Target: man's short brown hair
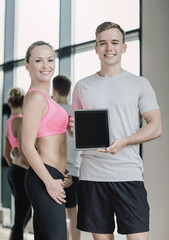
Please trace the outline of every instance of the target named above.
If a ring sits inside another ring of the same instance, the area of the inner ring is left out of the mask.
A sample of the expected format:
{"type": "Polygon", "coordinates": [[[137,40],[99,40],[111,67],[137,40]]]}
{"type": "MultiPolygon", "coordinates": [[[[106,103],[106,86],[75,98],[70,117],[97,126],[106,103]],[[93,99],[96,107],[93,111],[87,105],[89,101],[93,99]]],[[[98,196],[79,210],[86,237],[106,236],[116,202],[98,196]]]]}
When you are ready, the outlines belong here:
{"type": "Polygon", "coordinates": [[[123,43],[125,43],[125,34],[124,30],[120,27],[121,26],[117,24],[112,22],[105,22],[101,24],[96,28],[95,36],[96,35],[97,37],[97,34],[110,29],[115,28],[117,29],[122,33],[123,37],[123,43]]]}

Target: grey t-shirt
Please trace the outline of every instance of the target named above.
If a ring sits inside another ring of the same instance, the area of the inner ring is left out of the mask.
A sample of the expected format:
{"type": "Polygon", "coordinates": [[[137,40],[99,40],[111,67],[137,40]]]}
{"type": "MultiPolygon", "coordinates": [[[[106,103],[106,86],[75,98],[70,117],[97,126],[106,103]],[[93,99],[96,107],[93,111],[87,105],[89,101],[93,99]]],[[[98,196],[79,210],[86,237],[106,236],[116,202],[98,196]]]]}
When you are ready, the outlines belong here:
{"type": "MultiPolygon", "coordinates": [[[[124,138],[130,136],[138,131],[140,127],[141,115],[144,113],[154,109],[159,109],[159,108],[154,91],[148,80],[143,77],[137,76],[126,71],[125,71],[119,75],[111,77],[101,77],[96,73],[77,82],[73,94],[72,109],[71,107],[70,115],[72,116],[74,109],[85,109],[89,106],[93,108],[108,108],[110,112],[111,136],[111,140],[120,138],[124,138]]],[[[139,144],[136,145],[130,145],[121,149],[114,155],[107,153],[107,154],[94,151],[83,151],[82,156],[82,161],[80,171],[80,180],[99,181],[143,181],[143,163],[139,153],[139,144]]]]}
{"type": "MultiPolygon", "coordinates": [[[[75,151],[74,148],[74,143],[73,138],[68,135],[70,134],[67,134],[67,168],[69,172],[70,172],[72,176],[79,177],[79,170],[81,161],[81,157],[80,156],[81,152],[79,151],[75,151]]],[[[71,107],[71,105],[67,104],[62,104],[60,103],[61,106],[65,109],[68,114],[69,114],[71,107]]]]}

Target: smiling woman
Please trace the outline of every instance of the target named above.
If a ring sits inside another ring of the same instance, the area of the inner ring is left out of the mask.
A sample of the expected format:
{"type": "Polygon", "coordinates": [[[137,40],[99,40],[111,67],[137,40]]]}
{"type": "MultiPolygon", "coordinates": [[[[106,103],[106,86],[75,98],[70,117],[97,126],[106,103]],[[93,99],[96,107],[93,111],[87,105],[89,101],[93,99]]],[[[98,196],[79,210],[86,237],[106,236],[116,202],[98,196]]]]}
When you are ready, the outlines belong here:
{"type": "Polygon", "coordinates": [[[41,44],[43,44],[43,42],[39,41],[38,44],[39,44],[38,46],[36,41],[36,43],[31,45],[26,54],[26,60],[25,64],[26,68],[30,75],[32,82],[35,86],[38,84],[38,81],[46,81],[48,85],[48,83],[51,79],[52,75],[53,76],[55,68],[55,53],[53,48],[50,49],[51,51],[49,52],[49,47],[41,44]],[[32,52],[33,48],[34,50],[32,54],[32,52]],[[30,60],[31,57],[31,62],[30,60]]]}
{"type": "Polygon", "coordinates": [[[67,159],[66,138],[66,129],[68,121],[68,117],[65,110],[54,102],[50,97],[50,89],[51,79],[54,73],[55,67],[55,53],[53,47],[49,44],[40,40],[39,42],[35,42],[27,49],[25,60],[25,65],[31,79],[31,85],[25,96],[23,110],[22,145],[22,149],[31,167],[28,170],[26,177],[26,189],[34,210],[34,232],[35,238],[53,240],[57,236],[57,240],[66,240],[66,231],[65,200],[65,194],[64,187],[71,185],[71,179],[67,185],[67,175],[64,175],[66,168],[67,159]]]}

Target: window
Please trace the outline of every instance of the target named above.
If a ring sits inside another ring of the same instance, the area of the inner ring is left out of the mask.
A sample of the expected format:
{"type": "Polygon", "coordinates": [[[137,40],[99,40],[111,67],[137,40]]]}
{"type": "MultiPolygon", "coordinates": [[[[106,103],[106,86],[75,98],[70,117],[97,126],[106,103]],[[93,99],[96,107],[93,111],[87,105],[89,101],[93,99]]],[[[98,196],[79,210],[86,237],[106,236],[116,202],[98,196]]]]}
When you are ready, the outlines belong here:
{"type": "Polygon", "coordinates": [[[4,17],[5,9],[5,2],[6,1],[2,0],[0,2],[0,50],[1,48],[0,55],[0,64],[2,64],[4,59],[4,55],[3,57],[4,51],[3,51],[4,49],[4,19],[5,15],[4,17]]]}
{"type": "Polygon", "coordinates": [[[88,41],[95,39],[95,30],[97,26],[103,22],[107,21],[111,21],[120,24],[122,28],[126,31],[139,28],[139,0],[117,0],[119,1],[111,0],[84,0],[76,0],[75,19],[75,44],[88,41]]]}
{"type": "Polygon", "coordinates": [[[74,59],[75,77],[75,83],[79,80],[83,78],[93,74],[98,71],[99,71],[100,67],[100,63],[98,59],[98,57],[95,51],[96,50],[91,50],[89,51],[88,51],[76,54],[74,59]]]}
{"type": "Polygon", "coordinates": [[[25,68],[25,66],[22,66],[15,68],[14,76],[15,76],[14,86],[22,88],[25,92],[28,90],[31,82],[28,71],[25,68]]]}
{"type": "Polygon", "coordinates": [[[134,40],[136,41],[127,42],[127,49],[125,53],[123,54],[122,59],[122,67],[126,70],[134,74],[139,75],[140,73],[140,54],[139,47],[140,49],[140,44],[139,40],[134,40]]]}
{"type": "MultiPolygon", "coordinates": [[[[0,102],[2,102],[3,86],[3,73],[4,72],[0,71],[0,102]]],[[[2,110],[2,103],[0,106],[0,123],[1,125],[1,120],[2,120],[1,116],[2,110]]],[[[1,130],[0,129],[0,131],[1,131],[1,130]]]]}
{"type": "MultiPolygon", "coordinates": [[[[4,72],[0,71],[0,102],[2,102],[3,85],[3,73],[4,72]]],[[[2,126],[2,109],[3,105],[1,103],[0,108],[0,126],[2,126]]],[[[2,182],[1,168],[2,170],[1,159],[0,162],[0,190],[2,186],[1,180],[2,182]]],[[[2,153],[3,145],[1,141],[0,154],[2,157],[2,153]]],[[[2,128],[0,128],[0,135],[2,139],[2,128]]],[[[1,198],[1,190],[0,192],[0,200],[1,198]]]]}
{"type": "Polygon", "coordinates": [[[42,0],[16,0],[16,10],[15,14],[16,18],[15,41],[15,51],[14,55],[15,59],[24,58],[27,48],[35,41],[42,40],[48,42],[56,49],[58,48],[59,44],[59,0],[48,0],[50,1],[42,0]]]}

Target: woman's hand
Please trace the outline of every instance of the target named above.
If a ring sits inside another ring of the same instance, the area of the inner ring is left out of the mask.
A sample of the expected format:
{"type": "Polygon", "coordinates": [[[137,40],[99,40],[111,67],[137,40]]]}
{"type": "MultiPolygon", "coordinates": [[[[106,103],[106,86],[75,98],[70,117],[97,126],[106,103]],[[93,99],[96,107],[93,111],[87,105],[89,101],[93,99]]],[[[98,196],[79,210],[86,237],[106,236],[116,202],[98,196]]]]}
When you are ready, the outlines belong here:
{"type": "Polygon", "coordinates": [[[59,179],[52,179],[54,180],[50,181],[51,182],[47,184],[46,187],[48,193],[54,201],[56,201],[58,204],[63,205],[61,204],[66,202],[65,197],[66,197],[65,192],[62,185],[63,184],[63,180],[59,179]]]}
{"type": "Polygon", "coordinates": [[[111,146],[110,146],[105,149],[98,149],[96,150],[100,152],[114,154],[118,152],[119,150],[127,145],[127,141],[124,137],[124,139],[118,139],[114,140],[114,141],[111,146]]]}
{"type": "Polygon", "coordinates": [[[63,183],[62,181],[62,186],[63,188],[67,188],[71,186],[73,184],[72,177],[70,173],[68,173],[64,174],[65,177],[63,183]]]}

